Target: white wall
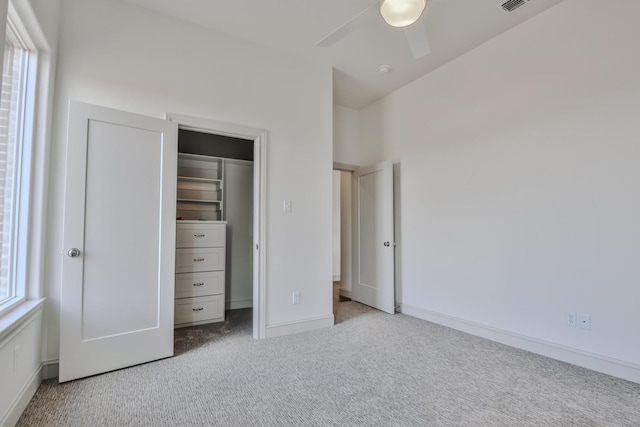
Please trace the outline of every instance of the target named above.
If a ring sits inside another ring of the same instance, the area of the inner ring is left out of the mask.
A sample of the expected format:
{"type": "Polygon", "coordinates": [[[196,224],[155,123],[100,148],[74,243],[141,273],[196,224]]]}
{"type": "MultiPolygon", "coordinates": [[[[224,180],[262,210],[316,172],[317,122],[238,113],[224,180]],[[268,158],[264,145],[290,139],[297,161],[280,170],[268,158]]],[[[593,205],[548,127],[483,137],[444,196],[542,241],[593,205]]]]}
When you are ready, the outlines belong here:
{"type": "Polygon", "coordinates": [[[59,28],[59,16],[61,0],[29,0],[30,3],[39,21],[41,27],[50,44],[51,52],[57,52],[57,47],[59,28]]]}
{"type": "Polygon", "coordinates": [[[360,158],[359,113],[358,111],[350,108],[338,105],[334,105],[333,114],[333,158],[334,162],[356,166],[360,165],[360,158]]]}
{"type": "MultiPolygon", "coordinates": [[[[26,317],[8,336],[0,340],[0,426],[5,427],[14,425],[40,384],[42,379],[41,362],[42,311],[41,308],[26,317]]],[[[1,320],[0,326],[5,326],[1,320]]]]}
{"type": "Polygon", "coordinates": [[[640,143],[640,50],[639,1],[567,0],[361,111],[362,164],[390,158],[399,164],[398,220],[402,231],[396,236],[402,253],[399,271],[402,311],[498,339],[640,382],[640,309],[640,249],[640,143]],[[565,326],[567,312],[591,314],[591,331],[565,326]]]}
{"type": "Polygon", "coordinates": [[[287,331],[287,325],[308,322],[315,326],[332,324],[331,255],[332,84],[332,70],[288,55],[114,0],[63,0],[58,65],[55,127],[50,190],[48,284],[51,311],[46,323],[50,334],[47,357],[54,359],[58,356],[60,269],[65,159],[65,137],[68,100],[73,99],[161,118],[166,111],[260,128],[268,130],[267,177],[267,294],[266,305],[267,335],[272,330],[287,331]],[[282,213],[283,199],[293,200],[293,213],[282,213]],[[301,304],[291,305],[292,291],[300,291],[301,304]]]}

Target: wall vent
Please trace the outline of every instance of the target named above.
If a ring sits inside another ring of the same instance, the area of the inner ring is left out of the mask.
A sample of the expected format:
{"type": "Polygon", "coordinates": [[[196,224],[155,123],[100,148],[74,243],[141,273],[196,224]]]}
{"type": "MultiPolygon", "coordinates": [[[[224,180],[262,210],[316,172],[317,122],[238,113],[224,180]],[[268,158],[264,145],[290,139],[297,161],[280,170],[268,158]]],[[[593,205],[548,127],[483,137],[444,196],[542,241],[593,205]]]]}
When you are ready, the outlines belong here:
{"type": "Polygon", "coordinates": [[[508,0],[498,4],[498,8],[499,7],[504,11],[508,13],[513,12],[513,11],[521,6],[525,5],[529,0],[508,0]]]}

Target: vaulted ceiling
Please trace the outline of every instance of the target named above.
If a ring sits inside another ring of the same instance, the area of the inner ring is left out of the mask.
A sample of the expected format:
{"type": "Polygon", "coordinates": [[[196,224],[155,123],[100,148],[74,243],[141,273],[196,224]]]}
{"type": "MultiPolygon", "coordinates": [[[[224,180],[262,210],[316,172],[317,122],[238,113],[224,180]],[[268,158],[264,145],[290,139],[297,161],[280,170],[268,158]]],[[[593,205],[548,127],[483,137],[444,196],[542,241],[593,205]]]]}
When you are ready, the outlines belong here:
{"type": "Polygon", "coordinates": [[[359,109],[386,95],[513,27],[557,4],[563,0],[526,0],[526,4],[509,13],[499,6],[507,0],[428,0],[427,10],[417,25],[425,25],[431,53],[416,60],[413,56],[403,30],[386,25],[374,6],[366,12],[349,33],[328,47],[317,47],[318,42],[362,11],[378,1],[375,0],[123,0],[128,2],[244,39],[331,66],[334,70],[334,103],[344,106],[359,109]],[[379,68],[383,64],[392,68],[388,73],[380,73],[379,68]]]}

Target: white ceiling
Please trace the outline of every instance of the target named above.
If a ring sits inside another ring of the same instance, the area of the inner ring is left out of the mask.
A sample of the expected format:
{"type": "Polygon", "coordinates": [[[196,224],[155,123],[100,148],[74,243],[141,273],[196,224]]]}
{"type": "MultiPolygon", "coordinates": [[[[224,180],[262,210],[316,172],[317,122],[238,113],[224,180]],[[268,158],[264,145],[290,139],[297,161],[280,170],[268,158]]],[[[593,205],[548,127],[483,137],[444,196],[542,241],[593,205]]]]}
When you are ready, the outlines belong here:
{"type": "Polygon", "coordinates": [[[317,47],[316,43],[364,9],[376,0],[123,0],[128,2],[260,44],[334,67],[334,103],[359,109],[386,95],[539,13],[561,2],[563,0],[533,0],[511,13],[506,13],[497,6],[500,0],[428,0],[428,12],[425,18],[431,53],[417,60],[413,58],[402,29],[386,26],[376,11],[369,13],[356,30],[328,48],[317,47]],[[391,73],[379,74],[379,65],[388,65],[392,67],[391,73]]]}

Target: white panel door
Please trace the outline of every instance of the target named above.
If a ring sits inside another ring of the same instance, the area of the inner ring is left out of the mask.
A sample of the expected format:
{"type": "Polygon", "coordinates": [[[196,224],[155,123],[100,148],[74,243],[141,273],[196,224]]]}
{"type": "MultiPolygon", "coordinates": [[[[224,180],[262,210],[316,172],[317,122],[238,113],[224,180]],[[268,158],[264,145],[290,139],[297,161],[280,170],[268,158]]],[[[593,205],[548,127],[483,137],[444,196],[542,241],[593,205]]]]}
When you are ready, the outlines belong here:
{"type": "Polygon", "coordinates": [[[69,110],[69,120],[64,221],[62,286],[60,310],[61,322],[59,380],[61,382],[109,371],[166,357],[173,356],[175,215],[177,152],[177,124],[166,121],[72,101],[69,110]]]}
{"type": "Polygon", "coordinates": [[[359,169],[354,172],[354,186],[353,190],[354,202],[354,275],[352,299],[380,310],[391,314],[395,313],[394,237],[393,202],[393,164],[389,161],[359,169]]]}
{"type": "Polygon", "coordinates": [[[253,225],[253,162],[233,159],[225,159],[224,170],[225,219],[227,223],[228,256],[226,260],[227,290],[226,294],[227,302],[227,309],[238,309],[252,307],[253,303],[253,225]]]}

